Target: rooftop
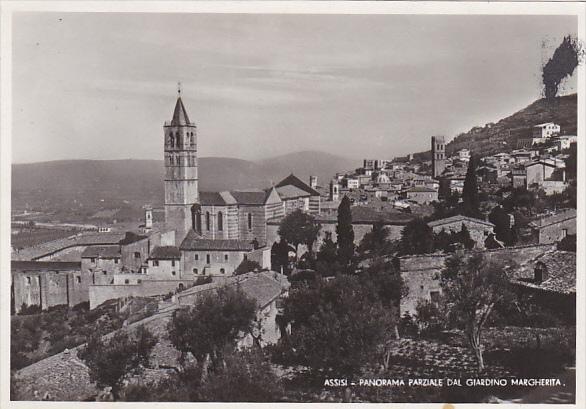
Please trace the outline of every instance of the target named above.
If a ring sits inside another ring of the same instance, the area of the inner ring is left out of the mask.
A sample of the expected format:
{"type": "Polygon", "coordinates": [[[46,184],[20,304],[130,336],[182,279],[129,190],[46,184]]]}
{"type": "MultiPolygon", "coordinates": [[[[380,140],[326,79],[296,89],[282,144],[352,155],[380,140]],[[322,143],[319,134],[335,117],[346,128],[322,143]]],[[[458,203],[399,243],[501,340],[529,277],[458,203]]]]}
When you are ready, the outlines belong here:
{"type": "Polygon", "coordinates": [[[11,261],[11,271],[42,271],[69,270],[81,270],[81,262],[72,262],[50,261],[11,261]]]}
{"type": "Polygon", "coordinates": [[[281,199],[286,200],[302,197],[307,197],[311,196],[309,193],[295,186],[291,185],[287,185],[285,186],[277,187],[276,189],[281,199]]]}
{"type": "Polygon", "coordinates": [[[569,209],[565,209],[555,214],[549,216],[545,216],[534,220],[529,223],[530,226],[536,228],[541,228],[564,221],[571,219],[576,219],[576,209],[571,208],[569,209]]]}
{"type": "Polygon", "coordinates": [[[534,258],[528,262],[511,272],[510,279],[516,284],[546,291],[564,294],[576,293],[576,253],[572,252],[556,250],[551,250],[534,258]],[[536,267],[540,262],[547,268],[547,278],[540,283],[534,281],[536,267]]]}
{"type": "Polygon", "coordinates": [[[109,245],[107,246],[90,246],[85,249],[81,254],[81,258],[117,258],[121,257],[120,247],[116,245],[109,245]]]}
{"type": "Polygon", "coordinates": [[[485,225],[485,226],[494,227],[494,224],[483,220],[470,217],[461,215],[456,215],[450,217],[433,221],[427,223],[431,228],[448,224],[467,221],[467,222],[485,225]]]}
{"type": "Polygon", "coordinates": [[[407,190],[407,192],[411,192],[418,193],[418,192],[425,193],[437,193],[437,190],[423,186],[416,186],[407,190]]]}
{"type": "Polygon", "coordinates": [[[268,195],[267,191],[257,189],[255,190],[241,190],[231,191],[230,193],[234,198],[238,204],[249,205],[260,205],[264,204],[268,195]]]}
{"type": "Polygon", "coordinates": [[[312,196],[319,196],[320,194],[319,192],[312,188],[293,174],[292,172],[291,174],[282,180],[282,181],[275,185],[276,188],[278,188],[289,185],[295,186],[299,189],[308,193],[312,196]]]}
{"type": "Polygon", "coordinates": [[[174,246],[156,246],[152,251],[148,259],[157,259],[161,260],[180,259],[180,252],[178,247],[174,246]]]}

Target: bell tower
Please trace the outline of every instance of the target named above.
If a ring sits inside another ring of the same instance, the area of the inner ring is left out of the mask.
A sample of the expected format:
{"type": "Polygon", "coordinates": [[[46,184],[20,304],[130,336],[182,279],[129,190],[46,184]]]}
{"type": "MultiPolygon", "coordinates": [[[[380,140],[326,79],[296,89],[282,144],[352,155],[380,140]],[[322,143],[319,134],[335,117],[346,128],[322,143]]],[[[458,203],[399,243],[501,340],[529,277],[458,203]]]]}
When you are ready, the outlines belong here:
{"type": "Polygon", "coordinates": [[[167,228],[176,230],[175,241],[177,246],[184,238],[191,226],[191,206],[199,202],[197,152],[197,126],[190,121],[181,98],[181,88],[178,86],[178,95],[172,119],[164,124],[164,151],[165,173],[164,185],[165,195],[165,223],[167,228]]]}

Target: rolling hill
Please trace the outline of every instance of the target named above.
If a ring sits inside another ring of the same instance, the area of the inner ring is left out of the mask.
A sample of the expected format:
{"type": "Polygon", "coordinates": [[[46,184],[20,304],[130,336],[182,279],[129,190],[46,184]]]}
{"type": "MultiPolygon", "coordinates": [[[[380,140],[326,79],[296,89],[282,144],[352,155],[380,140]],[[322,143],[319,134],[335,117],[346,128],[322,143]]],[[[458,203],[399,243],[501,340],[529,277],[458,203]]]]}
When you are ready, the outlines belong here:
{"type": "MultiPolygon", "coordinates": [[[[531,137],[532,127],[537,124],[547,122],[553,122],[560,125],[563,133],[570,135],[576,135],[577,129],[577,93],[564,96],[557,97],[550,100],[543,98],[532,103],[523,109],[495,123],[475,127],[468,131],[457,136],[446,145],[446,153],[450,155],[459,150],[465,148],[469,149],[475,154],[482,156],[490,155],[499,152],[509,152],[518,148],[520,140],[531,137]]],[[[416,153],[416,158],[423,160],[431,158],[431,151],[416,153]]]]}
{"type": "MultiPolygon", "coordinates": [[[[96,212],[103,209],[124,208],[136,209],[147,203],[160,207],[163,202],[163,184],[164,170],[162,161],[156,160],[60,160],[56,161],[22,164],[13,164],[12,169],[12,203],[13,209],[29,208],[57,214],[59,219],[86,219],[96,212]]],[[[200,191],[214,191],[253,188],[265,188],[279,181],[290,173],[294,173],[305,181],[311,173],[317,175],[320,181],[327,181],[339,170],[358,165],[351,160],[320,152],[309,151],[284,155],[255,162],[231,158],[213,157],[201,158],[199,162],[200,191]]],[[[128,214],[136,215],[136,211],[132,211],[128,214]]]]}

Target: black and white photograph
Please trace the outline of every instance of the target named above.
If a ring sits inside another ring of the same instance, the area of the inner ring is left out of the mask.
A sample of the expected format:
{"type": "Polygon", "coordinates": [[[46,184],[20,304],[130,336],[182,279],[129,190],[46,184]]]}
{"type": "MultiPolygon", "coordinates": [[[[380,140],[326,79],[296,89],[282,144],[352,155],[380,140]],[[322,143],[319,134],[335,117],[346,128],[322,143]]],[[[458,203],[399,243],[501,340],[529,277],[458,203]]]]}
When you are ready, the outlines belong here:
{"type": "Polygon", "coordinates": [[[416,403],[451,409],[472,404],[562,404],[567,408],[585,405],[585,151],[585,117],[586,3],[582,2],[302,2],[32,2],[2,1],[1,110],[1,407],[23,408],[33,400],[75,408],[82,402],[116,406],[125,401],[144,408],[156,402],[236,405],[243,402],[364,404],[383,403],[406,407],[416,403]]]}

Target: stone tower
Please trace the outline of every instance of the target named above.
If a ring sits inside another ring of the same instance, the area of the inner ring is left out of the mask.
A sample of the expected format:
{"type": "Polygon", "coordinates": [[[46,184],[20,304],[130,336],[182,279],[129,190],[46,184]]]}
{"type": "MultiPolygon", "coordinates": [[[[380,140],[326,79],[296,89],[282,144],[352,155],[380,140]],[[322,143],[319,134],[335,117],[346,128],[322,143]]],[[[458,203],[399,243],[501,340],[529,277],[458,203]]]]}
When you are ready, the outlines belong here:
{"type": "Polygon", "coordinates": [[[445,141],[443,136],[432,136],[431,139],[432,163],[432,178],[438,178],[442,174],[445,169],[445,141]]]}
{"type": "Polygon", "coordinates": [[[339,199],[339,190],[340,186],[337,180],[338,179],[332,179],[330,182],[329,197],[330,201],[338,201],[339,199]]]}
{"type": "Polygon", "coordinates": [[[177,246],[183,240],[191,226],[191,205],[199,202],[197,152],[197,133],[196,125],[190,121],[180,95],[180,89],[171,121],[164,124],[164,147],[165,177],[164,181],[165,193],[165,223],[167,228],[175,230],[175,241],[177,246]]]}

